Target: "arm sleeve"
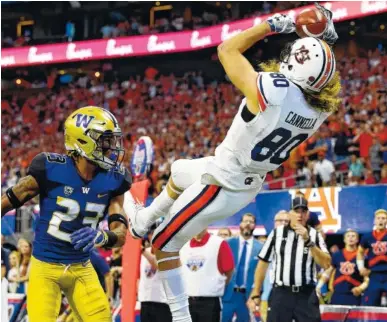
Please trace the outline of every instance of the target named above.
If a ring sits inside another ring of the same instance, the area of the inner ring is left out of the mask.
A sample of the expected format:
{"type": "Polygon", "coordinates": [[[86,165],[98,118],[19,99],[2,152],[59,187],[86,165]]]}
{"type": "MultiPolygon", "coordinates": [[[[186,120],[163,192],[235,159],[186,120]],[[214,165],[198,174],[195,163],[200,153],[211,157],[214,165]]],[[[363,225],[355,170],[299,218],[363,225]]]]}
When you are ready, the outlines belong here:
{"type": "Polygon", "coordinates": [[[222,274],[224,274],[229,271],[233,269],[235,267],[233,255],[231,249],[229,245],[226,241],[222,241],[219,250],[217,263],[219,272],[222,274]]]}
{"type": "Polygon", "coordinates": [[[131,174],[127,168],[124,168],[123,171],[122,175],[121,173],[122,179],[120,186],[112,193],[112,197],[118,196],[123,194],[129,190],[131,188],[132,180],[131,174]]]}
{"type": "Polygon", "coordinates": [[[45,153],[41,153],[36,156],[35,156],[30,165],[27,171],[27,175],[30,175],[34,177],[38,184],[40,189],[44,188],[44,184],[46,181],[46,162],[47,158],[45,153]]]}
{"type": "Polygon", "coordinates": [[[278,73],[260,72],[257,79],[257,89],[258,99],[260,106],[261,112],[264,112],[269,105],[277,106],[281,105],[287,95],[288,90],[289,86],[289,82],[284,75],[278,73]]]}
{"type": "Polygon", "coordinates": [[[329,252],[326,245],[324,240],[320,232],[317,232],[316,239],[316,243],[317,247],[318,247],[325,253],[329,254],[329,252]]]}
{"type": "Polygon", "coordinates": [[[259,259],[264,261],[267,262],[271,262],[274,253],[275,239],[275,233],[276,229],[272,230],[264,244],[258,256],[259,259]]]}

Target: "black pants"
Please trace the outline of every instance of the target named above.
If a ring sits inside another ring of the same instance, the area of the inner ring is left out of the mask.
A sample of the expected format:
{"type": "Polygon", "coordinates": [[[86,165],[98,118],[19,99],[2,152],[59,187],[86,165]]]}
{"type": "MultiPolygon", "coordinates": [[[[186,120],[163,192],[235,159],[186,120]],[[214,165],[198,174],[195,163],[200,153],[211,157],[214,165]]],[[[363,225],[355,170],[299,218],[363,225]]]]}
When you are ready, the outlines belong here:
{"type": "Polygon", "coordinates": [[[274,286],[269,297],[269,304],[267,322],[292,322],[293,318],[297,322],[321,322],[321,317],[319,307],[319,301],[314,287],[311,287],[296,293],[289,288],[278,287],[274,286]]]}
{"type": "Polygon", "coordinates": [[[172,317],[168,304],[155,302],[141,302],[141,309],[140,314],[141,318],[141,322],[172,322],[172,317]]]}
{"type": "Polygon", "coordinates": [[[189,297],[189,306],[192,322],[219,322],[221,318],[221,312],[220,297],[189,297]]]}

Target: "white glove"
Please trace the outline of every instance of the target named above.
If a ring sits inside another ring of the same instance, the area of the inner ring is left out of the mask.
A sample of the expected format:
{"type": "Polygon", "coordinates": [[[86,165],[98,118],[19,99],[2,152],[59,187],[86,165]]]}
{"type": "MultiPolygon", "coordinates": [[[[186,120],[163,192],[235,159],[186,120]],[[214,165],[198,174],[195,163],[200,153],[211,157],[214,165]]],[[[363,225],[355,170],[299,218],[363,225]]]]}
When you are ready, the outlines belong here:
{"type": "Polygon", "coordinates": [[[329,45],[333,45],[337,40],[338,39],[338,35],[335,29],[332,18],[333,15],[331,11],[322,6],[316,2],[315,1],[315,5],[318,10],[327,18],[328,24],[328,25],[322,37],[322,39],[326,41],[329,45]]]}
{"type": "Polygon", "coordinates": [[[270,25],[271,31],[279,33],[291,33],[295,31],[295,24],[291,17],[286,15],[280,14],[275,14],[267,19],[267,23],[270,25]]]}

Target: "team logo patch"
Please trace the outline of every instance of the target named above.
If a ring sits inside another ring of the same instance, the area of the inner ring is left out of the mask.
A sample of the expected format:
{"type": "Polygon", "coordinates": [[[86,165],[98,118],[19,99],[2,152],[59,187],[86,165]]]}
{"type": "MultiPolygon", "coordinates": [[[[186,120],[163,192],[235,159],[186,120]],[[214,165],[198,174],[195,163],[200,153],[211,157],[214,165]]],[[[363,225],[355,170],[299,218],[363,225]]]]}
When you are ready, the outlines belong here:
{"type": "Polygon", "coordinates": [[[72,194],[74,190],[73,188],[69,186],[65,186],[64,189],[64,193],[67,197],[68,196],[72,194]]]}
{"type": "Polygon", "coordinates": [[[373,251],[375,255],[385,255],[387,252],[387,242],[382,241],[378,241],[375,243],[371,244],[373,251]]]}
{"type": "Polygon", "coordinates": [[[76,126],[79,127],[83,126],[81,127],[87,128],[92,120],[96,117],[82,114],[77,114],[76,117],[76,126]]]}
{"type": "Polygon", "coordinates": [[[340,272],[342,275],[346,275],[351,276],[355,271],[355,264],[347,261],[345,262],[340,262],[340,272]]]}
{"type": "Polygon", "coordinates": [[[247,177],[245,180],[245,185],[251,185],[254,180],[255,179],[251,177],[247,177]]]}
{"type": "Polygon", "coordinates": [[[203,257],[193,257],[189,259],[188,258],[186,265],[191,271],[195,272],[202,268],[205,262],[205,258],[203,257]]]}
{"type": "Polygon", "coordinates": [[[309,52],[310,51],[306,49],[304,45],[302,46],[296,50],[294,54],[295,58],[298,63],[303,65],[305,61],[310,60],[309,52]]]}
{"type": "MultiPolygon", "coordinates": [[[[326,187],[322,188],[317,188],[299,189],[300,191],[304,193],[305,197],[308,201],[309,210],[313,212],[319,213],[319,218],[325,232],[329,232],[334,233],[340,230],[342,225],[341,222],[341,216],[339,212],[339,194],[342,189],[341,187],[326,187]]],[[[289,191],[290,195],[294,198],[295,194],[298,189],[294,189],[289,191]]]]}

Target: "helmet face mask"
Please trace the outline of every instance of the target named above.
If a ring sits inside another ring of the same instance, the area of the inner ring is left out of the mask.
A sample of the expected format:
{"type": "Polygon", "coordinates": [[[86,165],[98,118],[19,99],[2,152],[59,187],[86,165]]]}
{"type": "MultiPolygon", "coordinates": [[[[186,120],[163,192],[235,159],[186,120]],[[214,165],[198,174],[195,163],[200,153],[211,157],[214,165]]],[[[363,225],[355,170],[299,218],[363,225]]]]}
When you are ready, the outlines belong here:
{"type": "Polygon", "coordinates": [[[96,162],[101,168],[108,169],[114,167],[120,166],[124,158],[125,152],[123,148],[123,138],[121,133],[113,133],[108,131],[100,135],[96,142],[96,148],[93,154],[95,159],[91,161],[96,162]]]}
{"type": "Polygon", "coordinates": [[[68,117],[65,123],[65,145],[66,149],[70,155],[75,153],[80,156],[94,163],[103,169],[108,170],[112,168],[120,166],[124,157],[123,138],[121,130],[116,119],[113,114],[106,110],[98,107],[90,106],[76,110],[68,117]]]}

